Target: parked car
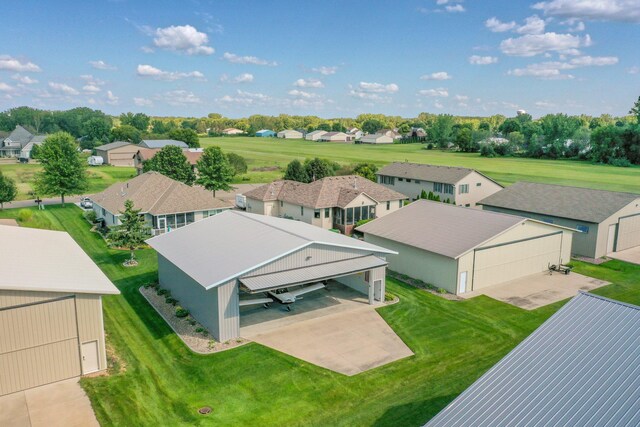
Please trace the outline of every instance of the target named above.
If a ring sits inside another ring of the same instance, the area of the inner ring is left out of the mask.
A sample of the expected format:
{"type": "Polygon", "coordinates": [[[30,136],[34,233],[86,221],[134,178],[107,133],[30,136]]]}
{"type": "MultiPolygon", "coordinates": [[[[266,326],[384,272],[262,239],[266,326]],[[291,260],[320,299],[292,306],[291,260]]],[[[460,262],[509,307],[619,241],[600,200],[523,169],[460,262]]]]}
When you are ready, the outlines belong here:
{"type": "Polygon", "coordinates": [[[91,199],[87,197],[83,197],[80,202],[80,206],[85,209],[91,209],[93,206],[91,199]]]}

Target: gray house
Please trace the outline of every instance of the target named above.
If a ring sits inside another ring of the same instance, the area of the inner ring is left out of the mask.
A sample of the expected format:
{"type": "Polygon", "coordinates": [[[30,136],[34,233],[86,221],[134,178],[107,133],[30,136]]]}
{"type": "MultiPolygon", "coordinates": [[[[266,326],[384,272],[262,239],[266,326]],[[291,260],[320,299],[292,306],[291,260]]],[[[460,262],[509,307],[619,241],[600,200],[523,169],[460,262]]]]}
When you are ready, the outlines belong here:
{"type": "Polygon", "coordinates": [[[371,305],[384,301],[386,264],[385,257],[393,251],[298,221],[236,211],[228,211],[221,214],[149,240],[148,244],[157,251],[159,283],[164,288],[168,289],[217,340],[224,341],[241,336],[241,302],[269,291],[298,289],[307,285],[330,280],[366,296],[371,305]]]}
{"type": "Polygon", "coordinates": [[[31,157],[31,151],[34,145],[39,145],[43,143],[47,135],[34,135],[18,124],[9,136],[0,141],[0,157],[12,157],[27,160],[31,157]]]}
{"type": "Polygon", "coordinates": [[[514,214],[576,229],[581,232],[574,235],[572,254],[595,258],[599,258],[611,253],[639,246],[640,242],[640,194],[599,190],[566,186],[525,182],[518,182],[480,201],[484,210],[514,214]]]}
{"type": "Polygon", "coordinates": [[[640,426],[640,307],[581,292],[569,302],[431,420],[426,427],[494,427],[536,426],[543,427],[570,426],[594,427],[605,426],[640,426]]]}
{"type": "Polygon", "coordinates": [[[501,185],[484,174],[472,169],[457,167],[441,166],[403,162],[395,162],[384,167],[376,173],[379,183],[406,195],[414,200],[420,197],[422,191],[439,196],[441,201],[449,201],[459,206],[474,207],[478,201],[502,189],[501,185]]]}

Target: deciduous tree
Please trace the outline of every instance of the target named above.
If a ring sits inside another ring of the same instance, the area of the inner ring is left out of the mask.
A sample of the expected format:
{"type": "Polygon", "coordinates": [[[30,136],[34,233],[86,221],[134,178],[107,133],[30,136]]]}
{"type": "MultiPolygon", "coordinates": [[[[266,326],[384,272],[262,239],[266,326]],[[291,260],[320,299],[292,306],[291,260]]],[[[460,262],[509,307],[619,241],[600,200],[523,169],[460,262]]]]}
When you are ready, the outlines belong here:
{"type": "Polygon", "coordinates": [[[8,177],[3,175],[0,170],[0,209],[4,209],[4,203],[10,202],[14,200],[17,194],[17,188],[14,180],[8,177]]]}
{"type": "Polygon", "coordinates": [[[288,164],[283,178],[286,180],[290,180],[304,183],[309,182],[309,178],[303,165],[298,159],[294,159],[288,164]]]}
{"type": "Polygon", "coordinates": [[[196,148],[200,146],[197,132],[195,130],[188,128],[175,128],[168,133],[169,138],[172,139],[185,142],[190,148],[196,148]]]}
{"type": "Polygon", "coordinates": [[[171,145],[164,147],[150,159],[144,162],[143,167],[143,172],[155,171],[175,180],[191,185],[195,179],[195,175],[188,161],[181,148],[171,145]]]}
{"type": "Polygon", "coordinates": [[[226,156],[219,147],[213,146],[206,147],[203,154],[197,163],[198,175],[196,183],[203,186],[208,190],[213,192],[214,197],[217,190],[229,191],[232,188],[230,184],[235,174],[235,170],[228,160],[226,156]]]}

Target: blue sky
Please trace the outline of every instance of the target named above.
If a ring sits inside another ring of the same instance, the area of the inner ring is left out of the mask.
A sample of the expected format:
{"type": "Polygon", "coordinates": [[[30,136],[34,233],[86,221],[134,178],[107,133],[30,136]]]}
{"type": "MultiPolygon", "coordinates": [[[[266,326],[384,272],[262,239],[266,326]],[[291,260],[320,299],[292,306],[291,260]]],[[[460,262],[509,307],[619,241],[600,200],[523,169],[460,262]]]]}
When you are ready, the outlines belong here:
{"type": "Polygon", "coordinates": [[[304,1],[158,1],[136,0],[43,2],[24,0],[0,4],[4,30],[0,47],[0,110],[22,105],[53,109],[89,106],[113,114],[136,110],[152,115],[201,116],[214,111],[233,118],[255,114],[312,114],[324,117],[354,116],[361,113],[382,113],[412,117],[422,112],[468,115],[514,114],[516,109],[524,109],[536,116],[554,112],[625,115],[640,92],[640,0],[514,0],[304,1]]]}

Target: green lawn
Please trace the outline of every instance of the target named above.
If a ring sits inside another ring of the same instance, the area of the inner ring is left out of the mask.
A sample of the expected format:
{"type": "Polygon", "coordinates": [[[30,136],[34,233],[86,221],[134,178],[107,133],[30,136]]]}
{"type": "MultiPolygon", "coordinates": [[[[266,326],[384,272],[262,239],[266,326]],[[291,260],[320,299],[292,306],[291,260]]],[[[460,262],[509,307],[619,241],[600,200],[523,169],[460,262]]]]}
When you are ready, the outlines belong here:
{"type": "MultiPolygon", "coordinates": [[[[252,344],[217,354],[204,356],[191,353],[137,291],[138,287],[156,279],[156,260],[153,250],[139,251],[140,266],[129,270],[120,265],[128,253],[108,249],[97,234],[91,233],[78,208],[53,206],[36,213],[32,221],[37,226],[67,230],[121,290],[122,295],[104,297],[105,326],[109,345],[114,348],[126,371],[105,377],[83,379],[82,383],[91,399],[99,420],[104,425],[319,425],[375,425],[380,426],[421,425],[441,409],[560,307],[560,303],[530,312],[483,297],[460,302],[452,302],[393,281],[388,280],[388,290],[400,296],[400,303],[380,309],[380,313],[416,354],[412,357],[353,377],[347,377],[319,368],[257,344],[252,344]],[[195,410],[204,405],[213,406],[213,413],[207,416],[199,416],[195,410]]],[[[611,261],[599,266],[576,263],[577,271],[614,282],[595,293],[640,305],[640,266],[611,261]]],[[[0,212],[0,217],[17,217],[16,209],[0,212]]]]}
{"type": "MultiPolygon", "coordinates": [[[[85,194],[92,194],[102,191],[113,183],[127,180],[135,176],[135,169],[132,167],[122,167],[101,166],[88,168],[89,178],[89,187],[85,194]]],[[[30,193],[33,189],[32,185],[35,174],[41,170],[41,165],[33,163],[26,164],[14,163],[6,164],[4,163],[0,165],[0,172],[9,177],[15,180],[18,188],[18,195],[16,200],[24,200],[34,198],[30,193]]]]}
{"type": "Polygon", "coordinates": [[[249,164],[248,182],[268,182],[274,179],[281,178],[287,163],[296,158],[320,157],[336,161],[342,164],[350,164],[360,162],[372,162],[380,166],[393,161],[407,161],[430,164],[467,167],[477,169],[503,184],[511,184],[517,181],[525,180],[640,193],[640,167],[624,168],[588,163],[581,161],[526,159],[522,158],[484,158],[476,153],[462,153],[423,149],[423,144],[358,145],[269,138],[233,137],[200,138],[202,146],[217,145],[224,150],[238,153],[246,158],[249,164]],[[254,169],[279,167],[281,170],[263,171],[254,169]]]}

